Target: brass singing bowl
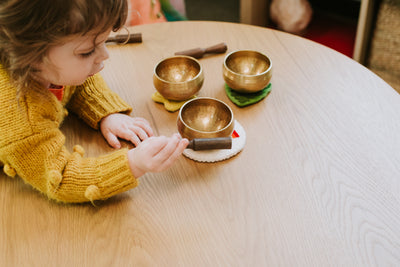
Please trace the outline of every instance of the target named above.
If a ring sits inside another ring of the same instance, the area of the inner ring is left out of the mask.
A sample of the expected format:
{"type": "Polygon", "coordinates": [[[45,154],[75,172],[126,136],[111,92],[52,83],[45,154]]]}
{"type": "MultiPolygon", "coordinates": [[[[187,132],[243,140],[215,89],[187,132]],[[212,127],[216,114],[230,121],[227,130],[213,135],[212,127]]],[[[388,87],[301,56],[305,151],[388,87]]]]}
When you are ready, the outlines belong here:
{"type": "Polygon", "coordinates": [[[260,91],[266,87],[269,84],[272,77],[272,62],[267,56],[259,52],[250,50],[240,50],[229,53],[225,58],[223,64],[223,77],[226,83],[231,89],[243,93],[252,93],[260,91]]]}
{"type": "Polygon", "coordinates": [[[196,94],[202,87],[204,80],[204,76],[202,68],[198,60],[191,57],[181,55],[183,56],[175,56],[164,59],[155,66],[153,78],[153,84],[157,91],[166,99],[178,101],[187,100],[196,94]]]}
{"type": "Polygon", "coordinates": [[[188,101],[180,109],[177,121],[178,131],[182,137],[191,140],[195,138],[206,138],[227,137],[231,137],[234,127],[234,117],[231,108],[226,104],[218,99],[207,97],[199,97],[188,101]]]}

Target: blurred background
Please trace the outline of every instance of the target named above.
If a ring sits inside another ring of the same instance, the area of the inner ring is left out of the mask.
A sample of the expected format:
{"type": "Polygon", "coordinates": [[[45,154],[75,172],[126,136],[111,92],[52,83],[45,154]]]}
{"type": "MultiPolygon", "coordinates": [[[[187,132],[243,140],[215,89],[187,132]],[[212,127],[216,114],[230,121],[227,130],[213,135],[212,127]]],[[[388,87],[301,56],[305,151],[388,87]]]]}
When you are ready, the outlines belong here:
{"type": "Polygon", "coordinates": [[[131,25],[141,23],[153,23],[165,21],[188,20],[201,20],[220,21],[249,24],[281,30],[312,40],[329,47],[359,62],[377,74],[400,93],[400,0],[266,0],[130,0],[135,12],[142,15],[138,21],[131,21],[131,25]],[[150,17],[142,16],[149,13],[143,10],[146,5],[149,5],[153,13],[150,17]]]}
{"type": "Polygon", "coordinates": [[[196,0],[185,0],[186,4],[186,10],[188,19],[193,20],[208,20],[217,21],[236,22],[240,22],[240,0],[204,0],[200,1],[196,0]]]}

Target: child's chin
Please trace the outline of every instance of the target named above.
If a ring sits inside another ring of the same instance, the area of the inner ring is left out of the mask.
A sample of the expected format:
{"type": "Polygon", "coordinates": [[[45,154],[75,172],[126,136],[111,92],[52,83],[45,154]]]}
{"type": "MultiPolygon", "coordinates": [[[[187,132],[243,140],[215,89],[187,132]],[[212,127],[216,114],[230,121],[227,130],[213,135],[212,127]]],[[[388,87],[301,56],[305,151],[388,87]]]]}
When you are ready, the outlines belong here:
{"type": "Polygon", "coordinates": [[[83,84],[83,82],[84,84],[86,80],[92,76],[88,77],[85,79],[84,80],[71,82],[72,83],[66,85],[70,86],[78,86],[83,84]]]}
{"type": "Polygon", "coordinates": [[[95,73],[93,74],[87,75],[86,78],[83,78],[82,76],[82,80],[79,80],[71,81],[71,84],[68,85],[74,86],[78,86],[86,82],[86,80],[94,76],[95,75],[97,74],[95,73]]]}

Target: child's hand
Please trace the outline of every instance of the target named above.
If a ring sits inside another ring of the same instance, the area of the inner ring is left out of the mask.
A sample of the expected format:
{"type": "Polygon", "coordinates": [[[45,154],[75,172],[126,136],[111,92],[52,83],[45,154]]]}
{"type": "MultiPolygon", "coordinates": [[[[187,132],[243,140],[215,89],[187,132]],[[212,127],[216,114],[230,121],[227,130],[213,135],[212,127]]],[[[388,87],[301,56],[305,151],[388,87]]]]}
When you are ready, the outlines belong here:
{"type": "Polygon", "coordinates": [[[182,139],[179,134],[175,134],[171,137],[160,136],[158,137],[150,137],[139,144],[136,148],[129,150],[128,154],[128,158],[131,170],[134,176],[138,178],[147,172],[160,172],[165,170],[170,167],[181,154],[187,146],[189,142],[186,138],[182,139]]]}
{"type": "Polygon", "coordinates": [[[144,140],[154,135],[149,123],[143,118],[134,118],[124,114],[118,113],[113,113],[102,119],[100,123],[100,129],[104,137],[111,146],[115,148],[121,148],[121,144],[117,138],[121,138],[131,142],[136,146],[137,146],[144,140]]]}

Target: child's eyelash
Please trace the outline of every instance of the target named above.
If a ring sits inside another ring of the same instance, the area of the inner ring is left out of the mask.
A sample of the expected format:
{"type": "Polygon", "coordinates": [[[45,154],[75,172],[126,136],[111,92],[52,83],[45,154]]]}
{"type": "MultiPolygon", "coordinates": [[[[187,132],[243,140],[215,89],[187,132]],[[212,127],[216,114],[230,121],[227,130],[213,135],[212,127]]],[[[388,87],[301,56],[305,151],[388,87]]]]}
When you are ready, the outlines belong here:
{"type": "Polygon", "coordinates": [[[94,49],[89,52],[80,54],[80,56],[84,58],[89,57],[95,52],[95,49],[94,49]]]}

